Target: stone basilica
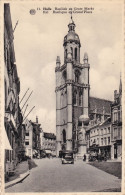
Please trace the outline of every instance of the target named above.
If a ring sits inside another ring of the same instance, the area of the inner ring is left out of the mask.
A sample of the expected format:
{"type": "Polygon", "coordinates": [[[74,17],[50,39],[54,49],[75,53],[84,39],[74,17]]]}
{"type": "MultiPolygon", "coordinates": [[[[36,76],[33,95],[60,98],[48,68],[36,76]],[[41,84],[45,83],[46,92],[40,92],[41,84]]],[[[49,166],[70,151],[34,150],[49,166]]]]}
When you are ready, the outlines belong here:
{"type": "Polygon", "coordinates": [[[84,125],[85,129],[90,123],[88,118],[91,118],[91,123],[96,121],[101,120],[111,115],[110,114],[109,106],[111,102],[107,100],[103,100],[98,98],[89,97],[90,86],[89,81],[89,72],[90,66],[88,60],[88,56],[85,52],[83,56],[83,61],[84,62],[80,63],[80,49],[81,45],[80,40],[78,35],[75,31],[75,24],[71,16],[71,20],[68,25],[69,31],[68,29],[68,34],[64,37],[64,41],[63,45],[64,49],[64,64],[61,66],[60,57],[57,55],[55,72],[56,74],[56,126],[57,156],[59,156],[59,151],[64,150],[72,150],[76,152],[76,153],[80,153],[81,149],[85,154],[84,146],[86,146],[85,135],[85,131],[82,132],[82,138],[80,135],[80,131],[84,125]],[[102,109],[99,112],[98,107],[102,109]],[[96,113],[96,118],[95,116],[96,113]]]}

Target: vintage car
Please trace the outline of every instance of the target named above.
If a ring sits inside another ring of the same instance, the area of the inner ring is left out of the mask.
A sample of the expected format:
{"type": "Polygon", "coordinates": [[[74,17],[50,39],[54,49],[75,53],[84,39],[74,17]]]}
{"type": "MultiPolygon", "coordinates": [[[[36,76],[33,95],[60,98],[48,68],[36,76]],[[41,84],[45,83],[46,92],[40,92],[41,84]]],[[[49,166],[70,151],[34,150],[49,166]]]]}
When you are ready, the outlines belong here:
{"type": "Polygon", "coordinates": [[[62,154],[62,164],[74,164],[74,162],[73,151],[70,151],[66,150],[68,151],[63,151],[62,154]]]}

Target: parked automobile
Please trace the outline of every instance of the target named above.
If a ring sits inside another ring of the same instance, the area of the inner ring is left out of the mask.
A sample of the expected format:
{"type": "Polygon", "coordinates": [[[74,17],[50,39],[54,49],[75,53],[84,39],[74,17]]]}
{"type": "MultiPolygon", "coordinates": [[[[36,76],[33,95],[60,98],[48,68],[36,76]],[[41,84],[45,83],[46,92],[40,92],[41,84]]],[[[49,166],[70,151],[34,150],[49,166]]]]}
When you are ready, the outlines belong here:
{"type": "Polygon", "coordinates": [[[73,151],[70,151],[66,150],[68,151],[63,151],[62,154],[62,164],[74,164],[74,162],[73,151]]]}
{"type": "Polygon", "coordinates": [[[93,153],[89,155],[89,161],[97,161],[95,160],[102,161],[106,161],[107,159],[106,155],[104,154],[93,153]]]}

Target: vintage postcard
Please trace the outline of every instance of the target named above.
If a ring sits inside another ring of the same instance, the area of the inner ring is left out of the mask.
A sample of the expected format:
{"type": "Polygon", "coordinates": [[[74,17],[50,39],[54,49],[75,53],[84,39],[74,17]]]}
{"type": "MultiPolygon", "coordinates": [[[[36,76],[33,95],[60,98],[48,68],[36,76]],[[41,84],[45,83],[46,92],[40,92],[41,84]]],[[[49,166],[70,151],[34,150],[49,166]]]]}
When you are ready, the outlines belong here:
{"type": "Polygon", "coordinates": [[[29,193],[68,193],[73,194],[82,193],[91,193],[95,194],[106,193],[113,193],[124,194],[124,163],[125,165],[124,153],[124,84],[124,0],[113,1],[109,0],[105,1],[66,1],[6,1],[2,0],[0,3],[0,104],[1,111],[0,120],[0,158],[1,194],[29,193]]]}

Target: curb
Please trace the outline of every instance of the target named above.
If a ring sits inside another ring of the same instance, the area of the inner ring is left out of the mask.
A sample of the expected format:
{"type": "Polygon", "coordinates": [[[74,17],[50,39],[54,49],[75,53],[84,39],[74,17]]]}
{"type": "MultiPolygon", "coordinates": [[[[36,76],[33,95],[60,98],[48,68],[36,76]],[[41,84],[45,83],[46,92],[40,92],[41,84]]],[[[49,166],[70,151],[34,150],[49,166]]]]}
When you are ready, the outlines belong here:
{"type": "Polygon", "coordinates": [[[5,183],[5,189],[10,187],[24,180],[30,173],[29,169],[28,171],[22,174],[20,174],[18,178],[12,181],[5,183]]]}

